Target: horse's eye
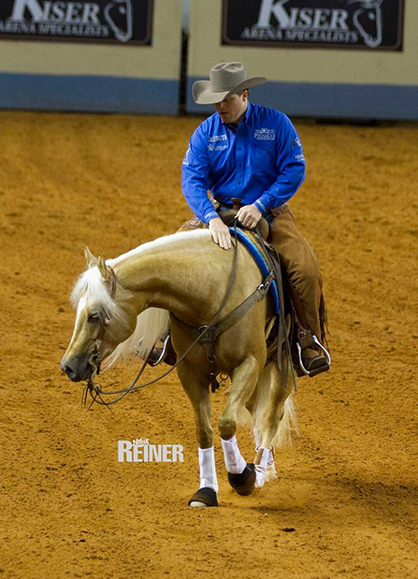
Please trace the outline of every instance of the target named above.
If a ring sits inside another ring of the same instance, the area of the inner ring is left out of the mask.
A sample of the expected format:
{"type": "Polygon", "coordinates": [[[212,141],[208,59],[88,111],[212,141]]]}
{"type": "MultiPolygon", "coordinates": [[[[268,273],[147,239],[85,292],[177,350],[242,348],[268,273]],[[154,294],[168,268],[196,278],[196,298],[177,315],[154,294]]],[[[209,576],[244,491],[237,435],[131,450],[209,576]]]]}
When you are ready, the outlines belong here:
{"type": "Polygon", "coordinates": [[[92,313],[88,315],[88,321],[93,321],[99,319],[99,317],[98,313],[92,313]]]}

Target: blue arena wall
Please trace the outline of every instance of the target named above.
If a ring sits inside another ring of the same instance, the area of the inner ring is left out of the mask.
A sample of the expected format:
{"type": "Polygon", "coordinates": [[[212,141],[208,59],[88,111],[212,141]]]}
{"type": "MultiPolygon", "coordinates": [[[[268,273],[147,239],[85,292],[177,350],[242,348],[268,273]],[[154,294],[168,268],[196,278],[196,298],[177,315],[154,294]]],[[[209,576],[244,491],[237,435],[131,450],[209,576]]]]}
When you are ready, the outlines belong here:
{"type": "Polygon", "coordinates": [[[178,106],[180,85],[179,80],[172,80],[137,78],[129,78],[110,76],[24,74],[0,73],[0,108],[7,109],[17,109],[85,112],[89,111],[114,113],[160,114],[173,115],[178,114],[178,106]]]}

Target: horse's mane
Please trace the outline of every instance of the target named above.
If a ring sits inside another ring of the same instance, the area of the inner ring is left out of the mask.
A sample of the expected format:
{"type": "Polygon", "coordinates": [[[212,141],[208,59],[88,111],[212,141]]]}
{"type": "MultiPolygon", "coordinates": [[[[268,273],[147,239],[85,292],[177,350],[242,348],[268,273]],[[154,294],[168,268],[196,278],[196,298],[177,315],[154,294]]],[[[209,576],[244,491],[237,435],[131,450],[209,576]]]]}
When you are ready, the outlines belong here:
{"type": "MultiPolygon", "coordinates": [[[[126,340],[118,345],[114,351],[104,362],[102,368],[106,370],[121,358],[127,359],[136,354],[142,359],[146,359],[155,342],[160,338],[165,336],[168,330],[169,322],[169,312],[158,308],[149,308],[137,316],[136,328],[131,336],[126,340]]],[[[74,308],[77,308],[82,296],[86,298],[86,304],[93,302],[97,304],[103,312],[103,315],[122,325],[127,325],[127,317],[121,308],[111,297],[108,289],[104,283],[98,267],[94,266],[86,270],[77,281],[71,295],[71,302],[74,308]]],[[[178,242],[187,243],[198,238],[211,236],[208,230],[198,230],[189,232],[184,232],[162,237],[150,242],[143,244],[132,250],[113,259],[106,260],[107,265],[113,267],[125,260],[140,254],[170,247],[174,247],[178,242]]]]}
{"type": "Polygon", "coordinates": [[[78,307],[81,297],[85,298],[87,304],[95,303],[100,310],[101,317],[114,319],[118,324],[127,325],[127,319],[126,315],[116,302],[112,299],[106,286],[103,282],[99,269],[95,266],[88,269],[79,277],[71,294],[71,302],[74,308],[78,307]]]}

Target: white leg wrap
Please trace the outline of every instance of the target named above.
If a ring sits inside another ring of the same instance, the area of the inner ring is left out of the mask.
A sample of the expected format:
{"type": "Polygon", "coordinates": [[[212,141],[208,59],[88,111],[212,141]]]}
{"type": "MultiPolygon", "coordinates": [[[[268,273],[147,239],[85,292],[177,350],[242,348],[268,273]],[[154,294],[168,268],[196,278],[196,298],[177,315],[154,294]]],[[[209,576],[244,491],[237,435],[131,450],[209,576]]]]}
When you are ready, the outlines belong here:
{"type": "Polygon", "coordinates": [[[233,474],[241,474],[245,469],[247,464],[245,460],[242,456],[239,450],[236,438],[234,435],[230,440],[221,439],[222,446],[224,454],[225,465],[228,473],[233,474]]]}
{"type": "Polygon", "coordinates": [[[209,487],[218,492],[218,483],[217,479],[214,455],[214,447],[206,449],[198,448],[199,458],[200,480],[200,488],[209,487]]]}
{"type": "Polygon", "coordinates": [[[259,488],[263,486],[266,479],[266,475],[267,467],[270,457],[270,452],[271,452],[269,448],[259,448],[256,459],[255,465],[256,477],[256,481],[255,486],[259,488]]]}
{"type": "Polygon", "coordinates": [[[253,430],[255,446],[257,451],[261,444],[261,433],[258,428],[254,427],[253,430]]]}

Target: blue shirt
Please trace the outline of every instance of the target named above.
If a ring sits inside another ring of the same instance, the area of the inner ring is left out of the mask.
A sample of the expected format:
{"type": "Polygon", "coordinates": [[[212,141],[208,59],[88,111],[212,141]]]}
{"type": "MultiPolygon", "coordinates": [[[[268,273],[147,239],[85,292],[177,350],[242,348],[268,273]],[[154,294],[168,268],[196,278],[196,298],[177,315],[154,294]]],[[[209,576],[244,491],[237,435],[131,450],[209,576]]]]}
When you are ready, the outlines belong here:
{"type": "Polygon", "coordinates": [[[218,216],[206,192],[211,191],[213,197],[222,204],[232,207],[231,198],[240,198],[242,204],[246,205],[254,203],[265,216],[270,210],[283,204],[291,198],[303,182],[305,175],[305,162],[299,137],[292,123],[286,115],[274,109],[248,103],[247,111],[237,127],[223,123],[218,114],[214,114],[200,124],[191,137],[189,147],[184,158],[182,170],[182,184],[183,192],[190,207],[197,217],[206,223],[211,219],[218,216]]]}

